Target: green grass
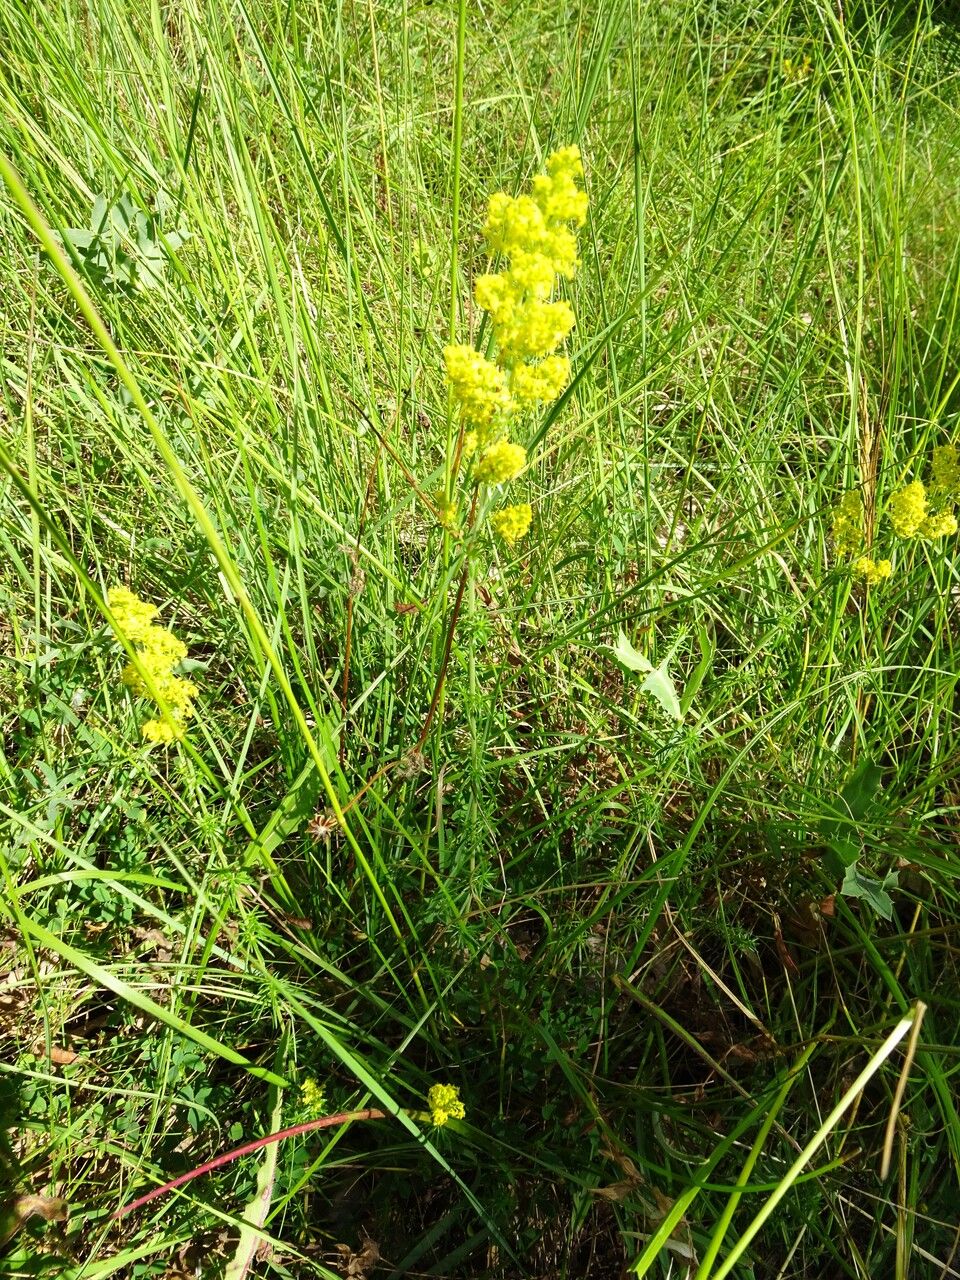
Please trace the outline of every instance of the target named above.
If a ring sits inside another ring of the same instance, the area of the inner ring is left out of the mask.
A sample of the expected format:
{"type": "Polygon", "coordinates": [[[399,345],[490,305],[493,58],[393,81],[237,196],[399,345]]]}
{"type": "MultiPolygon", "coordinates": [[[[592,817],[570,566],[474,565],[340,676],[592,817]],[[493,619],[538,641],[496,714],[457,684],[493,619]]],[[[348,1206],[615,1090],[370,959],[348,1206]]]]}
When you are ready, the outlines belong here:
{"type": "Polygon", "coordinates": [[[0,1187],[65,1200],[67,1222],[27,1221],[0,1248],[2,1276],[342,1275],[369,1238],[368,1277],[920,1277],[957,1275],[960,737],[954,712],[958,587],[954,541],[897,543],[893,578],[868,594],[831,555],[831,512],[845,488],[862,487],[880,546],[893,547],[883,502],[960,431],[959,29],[925,5],[646,1],[472,6],[256,0],[129,4],[122,0],[1,1],[0,456],[0,1187]],[[591,206],[570,298],[577,312],[572,389],[526,431],[533,462],[510,492],[535,504],[533,533],[512,551],[478,538],[435,717],[431,717],[464,557],[422,500],[443,485],[451,438],[442,344],[477,336],[469,283],[485,264],[479,232],[489,192],[518,190],[556,145],[581,145],[591,206]],[[197,663],[198,717],[179,747],[146,751],[101,603],[120,581],[158,605],[197,663]],[[115,1222],[116,1209],[220,1153],[305,1118],[298,1091],[308,1076],[325,1085],[330,1110],[388,1114],[267,1146],[115,1222]],[[676,683],[684,717],[673,721],[611,653],[620,633],[676,683]],[[468,1118],[435,1131],[416,1117],[437,1080],[460,1087],[468,1118]],[[895,871],[890,919],[839,888],[851,857],[872,893],[895,871]],[[121,226],[98,262],[79,233],[111,209],[121,226]],[[905,1018],[926,1005],[912,1061],[905,1018]],[[807,57],[811,75],[790,81],[782,62],[807,57]],[[891,1173],[879,1176],[892,1114],[891,1173]]]}

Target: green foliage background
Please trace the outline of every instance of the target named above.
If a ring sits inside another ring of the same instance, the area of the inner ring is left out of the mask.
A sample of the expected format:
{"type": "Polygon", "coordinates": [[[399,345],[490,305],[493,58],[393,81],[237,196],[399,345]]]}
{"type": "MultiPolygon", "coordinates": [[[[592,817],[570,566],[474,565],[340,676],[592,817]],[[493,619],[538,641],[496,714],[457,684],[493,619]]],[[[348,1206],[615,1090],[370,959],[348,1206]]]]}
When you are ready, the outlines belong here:
{"type": "Polygon", "coordinates": [[[57,1192],[71,1207],[67,1224],[31,1220],[6,1243],[2,1275],[163,1276],[227,1268],[261,1164],[250,1156],[117,1223],[109,1215],[148,1188],[301,1114],[299,1085],[316,1077],[335,1110],[378,1105],[393,1117],[281,1143],[255,1275],[332,1276],[374,1239],[380,1276],[614,1277],[631,1268],[682,1193],[702,1184],[643,1274],[717,1276],[736,1239],[898,1018],[919,999],[928,1006],[893,1137],[892,1174],[877,1175],[904,1054],[881,1067],[732,1269],[741,1277],[937,1275],[953,1256],[960,1144],[957,1104],[957,578],[954,543],[901,545],[891,582],[867,594],[830,555],[830,512],[845,488],[861,486],[881,538],[883,498],[958,433],[958,32],[929,5],[705,2],[419,4],[373,0],[53,0],[41,6],[0,0],[3,151],[40,213],[33,227],[11,181],[0,195],[3,517],[0,524],[1,1169],[11,1194],[57,1192]],[[489,543],[474,564],[434,731],[415,749],[442,665],[458,555],[416,497],[442,478],[448,429],[441,346],[475,331],[469,280],[485,266],[479,232],[488,193],[517,190],[555,145],[581,146],[591,204],[577,280],[574,387],[533,426],[527,483],[536,513],[532,535],[510,552],[489,543]],[[200,710],[187,744],[145,751],[99,598],[119,581],[155,603],[190,648],[200,710]],[[437,1132],[402,1117],[438,1079],[460,1087],[468,1119],[437,1132]],[[614,657],[619,635],[677,691],[681,718],[614,657]],[[120,376],[56,260],[67,254],[130,375],[120,376]],[[459,116],[456,65],[461,14],[465,73],[459,116]]]}

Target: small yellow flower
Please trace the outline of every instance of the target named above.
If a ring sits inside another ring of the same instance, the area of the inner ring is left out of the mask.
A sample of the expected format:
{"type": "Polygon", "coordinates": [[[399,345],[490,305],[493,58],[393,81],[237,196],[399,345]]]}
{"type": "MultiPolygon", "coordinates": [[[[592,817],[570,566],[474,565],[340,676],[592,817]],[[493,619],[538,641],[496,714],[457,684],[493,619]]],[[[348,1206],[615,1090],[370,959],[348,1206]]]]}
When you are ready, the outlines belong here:
{"type": "Polygon", "coordinates": [[[553,289],[555,274],[554,264],[546,254],[541,252],[521,250],[513,254],[510,270],[495,274],[487,273],[477,277],[474,284],[474,296],[479,305],[496,317],[503,309],[516,307],[525,295],[542,299],[547,298],[553,289]]]}
{"type": "Polygon", "coordinates": [[[890,577],[892,572],[892,562],[888,559],[883,559],[876,562],[868,556],[861,556],[853,564],[853,570],[856,575],[863,578],[868,586],[873,586],[890,577]]]}
{"type": "Polygon", "coordinates": [[[934,514],[928,515],[919,528],[919,536],[926,540],[936,540],[946,536],[950,536],[956,533],[958,529],[958,525],[956,517],[952,511],[947,510],[934,514]]]}
{"type": "Polygon", "coordinates": [[[788,83],[800,83],[809,78],[813,70],[810,57],[806,54],[801,61],[795,62],[789,58],[783,58],[781,70],[784,78],[788,83]]]}
{"type": "Polygon", "coordinates": [[[832,524],[832,534],[836,555],[843,556],[853,554],[862,545],[864,514],[862,498],[858,491],[851,490],[845,493],[833,515],[832,524]]]}
{"type": "Polygon", "coordinates": [[[578,147],[570,146],[553,153],[548,159],[546,165],[547,173],[534,178],[532,185],[533,195],[547,219],[554,221],[571,221],[577,226],[581,226],[585,220],[587,208],[587,194],[577,187],[577,179],[583,176],[583,168],[578,147]]]}
{"type": "Polygon", "coordinates": [[[541,402],[549,403],[557,398],[563,390],[569,380],[571,368],[569,358],[551,354],[537,364],[519,364],[512,370],[510,382],[511,395],[519,405],[531,405],[541,402]]]}
{"type": "Polygon", "coordinates": [[[444,528],[452,531],[457,528],[458,520],[458,508],[456,502],[443,500],[441,495],[441,499],[438,503],[437,517],[440,525],[444,528]]]}
{"type": "Polygon", "coordinates": [[[549,176],[554,179],[567,178],[574,180],[583,176],[584,170],[579,149],[575,144],[570,144],[565,147],[559,149],[548,156],[546,163],[546,169],[549,176]]]}
{"type": "Polygon", "coordinates": [[[325,1086],[319,1085],[313,1077],[306,1077],[300,1089],[300,1101],[304,1108],[316,1117],[322,1116],[326,1108],[326,1093],[325,1086]]]}
{"type": "Polygon", "coordinates": [[[172,719],[161,719],[151,718],[144,722],[141,729],[144,740],[150,743],[162,745],[167,745],[183,737],[183,730],[182,726],[175,724],[172,719]]]}
{"type": "Polygon", "coordinates": [[[957,448],[952,445],[936,446],[933,451],[932,470],[935,487],[947,496],[956,496],[960,488],[960,465],[957,448]]]}
{"type": "Polygon", "coordinates": [[[141,600],[127,588],[119,586],[109,588],[107,595],[107,602],[116,619],[119,630],[134,644],[143,643],[150,632],[152,621],[158,612],[157,608],[141,600]]]}
{"type": "Polygon", "coordinates": [[[465,1115],[465,1107],[459,1097],[459,1091],[456,1086],[438,1084],[431,1087],[428,1093],[427,1098],[433,1124],[439,1127],[445,1125],[449,1119],[463,1119],[465,1115]]]}
{"type": "Polygon", "coordinates": [[[497,416],[508,413],[512,406],[504,372],[469,345],[457,344],[445,346],[444,355],[448,381],[455,399],[459,402],[463,421],[477,427],[489,427],[497,416]]]}
{"type": "Polygon", "coordinates": [[[473,476],[475,483],[494,486],[505,483],[515,478],[526,466],[526,452],[524,448],[508,441],[504,440],[493,444],[482,454],[474,469],[473,476]]]}
{"type": "Polygon", "coordinates": [[[507,256],[525,252],[537,252],[544,241],[547,230],[547,221],[539,204],[529,195],[510,196],[501,192],[490,197],[488,204],[488,214],[484,232],[487,248],[491,256],[501,252],[507,256]]]}
{"type": "Polygon", "coordinates": [[[532,509],[529,503],[521,503],[501,509],[491,517],[491,526],[496,534],[504,540],[510,546],[526,534],[529,529],[532,519],[532,509]]]}
{"type": "Polygon", "coordinates": [[[547,301],[531,298],[522,304],[502,313],[499,320],[495,319],[494,332],[505,358],[512,362],[539,358],[552,353],[569,334],[576,321],[571,305],[565,300],[547,301]]]}
{"type": "Polygon", "coordinates": [[[911,538],[918,534],[927,516],[927,499],[925,487],[921,481],[914,481],[891,495],[888,505],[888,515],[895,534],[902,538],[911,538]]]}
{"type": "Polygon", "coordinates": [[[183,737],[192,712],[197,690],[191,682],[174,674],[175,669],[187,654],[187,646],[169,630],[158,625],[153,620],[159,611],[122,587],[112,587],[106,598],[115,618],[118,632],[136,651],[139,663],[127,662],[121,673],[121,679],[134,695],[152,699],[162,711],[161,717],[147,720],[141,730],[144,739],[150,743],[167,744],[183,737]]]}

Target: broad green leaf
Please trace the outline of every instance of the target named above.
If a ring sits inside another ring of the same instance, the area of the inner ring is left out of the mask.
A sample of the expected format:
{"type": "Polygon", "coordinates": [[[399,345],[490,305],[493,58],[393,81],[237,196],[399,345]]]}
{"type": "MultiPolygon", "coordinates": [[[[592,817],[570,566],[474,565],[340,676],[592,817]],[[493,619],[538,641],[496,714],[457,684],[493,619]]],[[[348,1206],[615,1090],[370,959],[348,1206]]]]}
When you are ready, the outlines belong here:
{"type": "Polygon", "coordinates": [[[820,829],[824,842],[828,847],[825,860],[831,873],[839,876],[861,856],[863,849],[862,828],[877,797],[882,777],[882,769],[866,757],[849,777],[833,803],[827,805],[827,815],[821,820],[820,829]]]}
{"type": "Polygon", "coordinates": [[[885,920],[891,920],[893,912],[893,903],[887,889],[898,887],[898,873],[892,872],[882,880],[860,870],[856,862],[847,867],[840,892],[847,897],[863,899],[872,907],[875,912],[885,920]]]}
{"type": "Polygon", "coordinates": [[[620,631],[617,643],[613,648],[614,655],[627,669],[646,674],[641,686],[641,691],[650,693],[673,720],[680,721],[684,718],[675,684],[667,671],[666,661],[658,667],[654,667],[649,660],[631,645],[624,633],[620,631]]]}
{"type": "Polygon", "coordinates": [[[624,666],[633,671],[645,673],[650,673],[654,669],[648,659],[632,646],[622,630],[618,636],[617,644],[613,648],[614,655],[624,666]]]}
{"type": "Polygon", "coordinates": [[[844,805],[851,819],[858,822],[865,818],[878,792],[884,771],[870,759],[866,758],[860,764],[845,784],[841,796],[844,805]]]}

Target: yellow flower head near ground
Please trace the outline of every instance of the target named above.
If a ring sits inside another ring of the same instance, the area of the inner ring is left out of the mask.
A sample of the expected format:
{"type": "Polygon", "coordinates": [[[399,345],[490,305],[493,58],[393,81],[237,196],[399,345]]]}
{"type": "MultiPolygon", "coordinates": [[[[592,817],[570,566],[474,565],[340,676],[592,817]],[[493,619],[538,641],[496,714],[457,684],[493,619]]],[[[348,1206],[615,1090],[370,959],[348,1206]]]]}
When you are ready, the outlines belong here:
{"type": "Polygon", "coordinates": [[[321,1085],[312,1077],[307,1077],[300,1088],[300,1101],[304,1108],[313,1116],[322,1116],[327,1109],[326,1090],[325,1085],[321,1085]]]}
{"type": "Polygon", "coordinates": [[[813,71],[813,67],[809,55],[804,55],[803,59],[796,61],[787,57],[782,60],[781,71],[784,78],[787,82],[792,84],[801,83],[810,77],[813,71]]]}
{"type": "Polygon", "coordinates": [[[438,1084],[431,1087],[426,1098],[430,1109],[432,1122],[439,1127],[445,1125],[449,1119],[465,1119],[465,1107],[459,1097],[459,1090],[454,1086],[442,1084],[438,1084]]]}
{"type": "MultiPolygon", "coordinates": [[[[571,380],[570,358],[555,353],[574,327],[575,315],[569,302],[554,296],[558,279],[572,279],[579,264],[575,231],[586,219],[588,199],[578,184],[584,172],[578,147],[566,146],[548,156],[544,172],[533,177],[529,191],[513,197],[501,191],[490,196],[483,232],[488,252],[505,260],[502,270],[478,275],[473,288],[476,302],[490,317],[497,359],[493,360],[465,344],[450,344],[443,350],[448,384],[460,412],[463,460],[473,459],[473,482],[496,487],[515,478],[526,465],[526,451],[505,438],[511,420],[524,412],[557,399],[571,380]]],[[[509,543],[524,535],[531,520],[517,514],[530,511],[529,504],[520,504],[493,518],[493,530],[509,543]]]]}
{"type": "Polygon", "coordinates": [[[122,682],[136,695],[154,700],[162,714],[146,721],[141,730],[145,741],[165,744],[182,738],[186,731],[187,722],[193,714],[193,703],[197,690],[191,682],[174,674],[175,669],[187,654],[187,648],[169,629],[161,627],[153,621],[159,611],[123,587],[113,587],[108,591],[107,600],[116,621],[117,630],[137,652],[138,663],[126,663],[121,674],[122,682]]]}
{"type": "MultiPolygon", "coordinates": [[[[958,533],[958,520],[954,510],[955,501],[960,494],[960,459],[956,445],[948,444],[934,447],[930,464],[931,480],[929,487],[918,479],[904,485],[889,496],[885,513],[894,538],[906,540],[920,539],[927,542],[936,542],[958,533]]],[[[875,586],[891,576],[893,563],[888,559],[874,559],[870,552],[873,548],[873,536],[866,547],[867,533],[863,500],[856,489],[845,493],[833,514],[832,533],[835,553],[839,557],[854,557],[849,566],[854,575],[863,579],[868,586],[875,586]]]]}

